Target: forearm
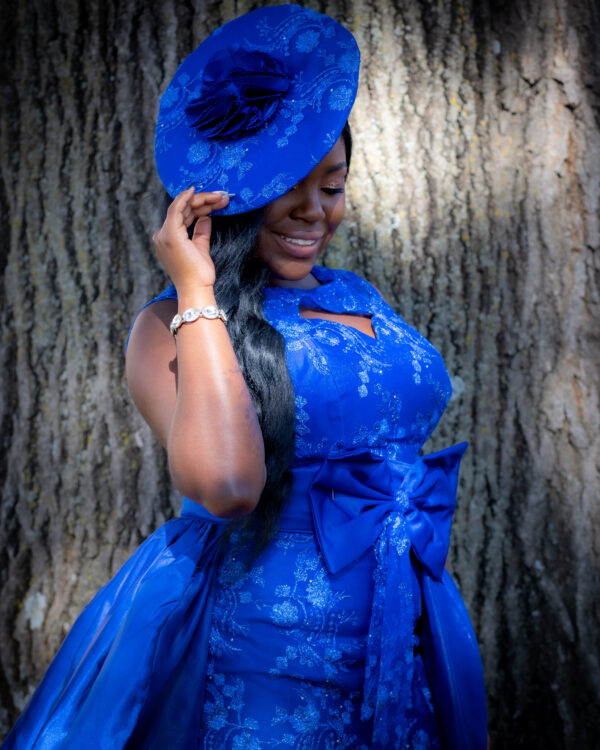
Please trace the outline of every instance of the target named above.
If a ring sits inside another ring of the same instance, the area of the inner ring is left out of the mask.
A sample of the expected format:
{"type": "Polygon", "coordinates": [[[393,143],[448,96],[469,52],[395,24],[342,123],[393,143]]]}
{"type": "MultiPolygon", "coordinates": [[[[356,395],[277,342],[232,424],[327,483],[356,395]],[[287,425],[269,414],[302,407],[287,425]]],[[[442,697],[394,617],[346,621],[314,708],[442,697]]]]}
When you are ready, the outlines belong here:
{"type": "MultiPolygon", "coordinates": [[[[266,477],[262,435],[251,397],[242,374],[225,325],[221,319],[201,319],[181,325],[174,341],[168,329],[174,310],[172,305],[157,302],[155,312],[143,311],[136,322],[130,338],[127,361],[127,377],[132,396],[142,415],[167,450],[170,470],[176,487],[186,496],[200,503],[215,515],[229,518],[253,511],[261,495],[266,477]]],[[[192,307],[199,308],[216,304],[214,296],[215,269],[210,254],[211,211],[226,207],[229,196],[221,193],[195,193],[191,187],[178,195],[170,205],[163,225],[153,236],[158,258],[177,288],[179,314],[192,307]],[[193,223],[192,238],[187,233],[193,223]]]]}
{"type": "MultiPolygon", "coordinates": [[[[170,470],[176,487],[184,494],[201,503],[214,515],[230,517],[250,512],[258,501],[266,478],[262,435],[254,406],[224,323],[220,320],[201,319],[181,326],[176,337],[177,361],[177,396],[167,440],[170,470]]],[[[201,287],[180,292],[178,306],[179,314],[189,308],[216,304],[212,287],[201,287]]]]}

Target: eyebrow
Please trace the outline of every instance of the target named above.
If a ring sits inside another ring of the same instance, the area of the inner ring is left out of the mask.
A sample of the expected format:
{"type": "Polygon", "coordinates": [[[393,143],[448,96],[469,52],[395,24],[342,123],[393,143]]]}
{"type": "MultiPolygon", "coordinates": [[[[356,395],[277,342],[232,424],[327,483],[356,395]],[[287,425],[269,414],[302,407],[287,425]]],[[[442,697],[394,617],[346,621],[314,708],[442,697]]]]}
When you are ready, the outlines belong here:
{"type": "Polygon", "coordinates": [[[340,170],[344,168],[347,168],[347,164],[346,161],[343,161],[331,166],[326,170],[326,174],[329,174],[340,170]]]}

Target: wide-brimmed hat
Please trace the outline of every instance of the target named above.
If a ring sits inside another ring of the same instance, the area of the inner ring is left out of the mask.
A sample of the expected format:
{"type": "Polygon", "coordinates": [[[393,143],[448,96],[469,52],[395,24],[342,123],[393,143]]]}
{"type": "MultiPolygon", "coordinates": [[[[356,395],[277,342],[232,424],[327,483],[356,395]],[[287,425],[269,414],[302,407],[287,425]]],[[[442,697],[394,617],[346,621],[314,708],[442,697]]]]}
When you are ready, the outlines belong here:
{"type": "Polygon", "coordinates": [[[171,197],[193,185],[197,191],[224,190],[234,194],[227,207],[218,213],[235,214],[261,207],[287,192],[313,169],[331,149],[342,132],[356,96],[360,58],[358,47],[351,33],[330,17],[296,5],[280,5],[252,11],[220,27],[183,61],[161,99],[156,131],[155,152],[158,174],[171,197]]]}

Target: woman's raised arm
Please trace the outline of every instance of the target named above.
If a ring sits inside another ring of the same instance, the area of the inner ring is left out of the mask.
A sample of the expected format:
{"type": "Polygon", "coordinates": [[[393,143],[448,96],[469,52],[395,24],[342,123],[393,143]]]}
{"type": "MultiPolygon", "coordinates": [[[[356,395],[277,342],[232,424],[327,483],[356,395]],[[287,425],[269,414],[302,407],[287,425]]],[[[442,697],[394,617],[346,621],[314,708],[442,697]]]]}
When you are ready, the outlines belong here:
{"type": "Polygon", "coordinates": [[[171,336],[168,326],[175,313],[216,304],[213,289],[215,274],[209,252],[210,222],[209,211],[226,206],[228,198],[220,193],[194,193],[193,188],[180,194],[170,205],[164,225],[153,237],[158,256],[177,289],[179,299],[158,302],[144,309],[132,329],[127,352],[127,381],[135,404],[155,434],[167,450],[170,470],[175,486],[186,496],[200,503],[213,515],[230,518],[252,512],[260,497],[266,478],[263,440],[255,409],[224,324],[220,319],[200,319],[180,327],[176,337],[171,336]],[[197,219],[192,240],[188,239],[187,228],[197,219]]]}

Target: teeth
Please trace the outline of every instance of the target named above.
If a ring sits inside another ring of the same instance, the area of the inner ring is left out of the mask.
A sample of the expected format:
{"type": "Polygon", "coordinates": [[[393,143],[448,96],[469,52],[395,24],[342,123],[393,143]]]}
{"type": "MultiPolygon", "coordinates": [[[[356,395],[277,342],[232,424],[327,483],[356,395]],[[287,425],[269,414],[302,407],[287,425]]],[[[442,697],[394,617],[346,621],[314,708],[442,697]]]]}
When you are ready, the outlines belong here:
{"type": "Polygon", "coordinates": [[[307,246],[315,244],[316,240],[306,240],[288,237],[284,235],[280,235],[288,242],[301,246],[307,246]]]}

